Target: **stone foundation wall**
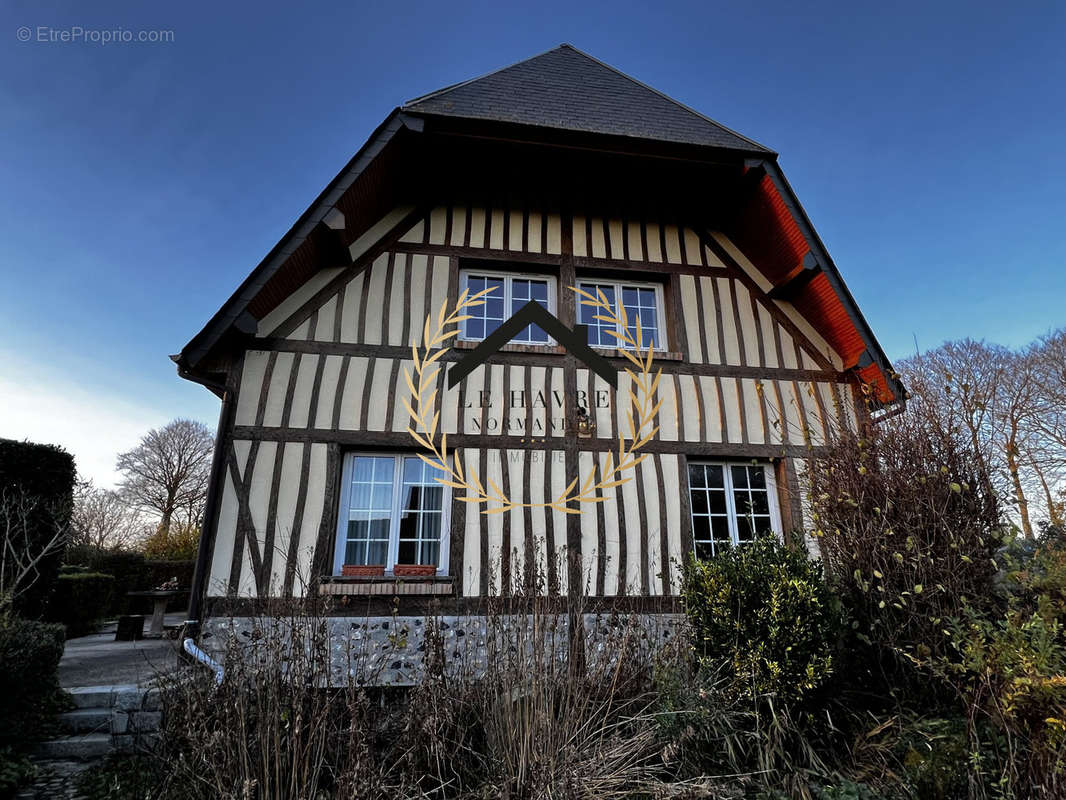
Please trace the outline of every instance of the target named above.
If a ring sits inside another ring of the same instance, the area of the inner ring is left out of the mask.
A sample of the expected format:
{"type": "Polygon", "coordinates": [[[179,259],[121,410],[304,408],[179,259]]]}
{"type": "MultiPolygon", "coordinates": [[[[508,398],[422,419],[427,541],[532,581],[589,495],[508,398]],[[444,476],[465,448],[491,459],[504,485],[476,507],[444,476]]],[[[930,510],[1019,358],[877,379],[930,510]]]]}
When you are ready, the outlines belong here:
{"type": "MultiPolygon", "coordinates": [[[[564,658],[570,649],[569,616],[561,614],[486,615],[421,617],[404,616],[288,618],[251,616],[207,619],[199,646],[221,664],[239,652],[245,658],[264,658],[279,648],[298,646],[329,654],[330,685],[359,684],[381,686],[410,686],[420,681],[428,663],[451,674],[462,672],[477,675],[483,673],[490,658],[564,658]]],[[[685,626],[683,614],[583,614],[582,619],[586,662],[591,665],[616,658],[624,649],[651,657],[685,626]]]]}

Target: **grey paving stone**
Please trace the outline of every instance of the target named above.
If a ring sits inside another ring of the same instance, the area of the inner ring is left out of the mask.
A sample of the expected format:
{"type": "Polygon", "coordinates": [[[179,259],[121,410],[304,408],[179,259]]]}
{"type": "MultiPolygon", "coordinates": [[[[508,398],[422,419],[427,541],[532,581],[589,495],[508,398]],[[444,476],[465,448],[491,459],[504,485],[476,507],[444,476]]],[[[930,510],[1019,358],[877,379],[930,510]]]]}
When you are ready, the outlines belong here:
{"type": "Polygon", "coordinates": [[[65,737],[41,742],[35,747],[34,755],[41,759],[56,760],[87,760],[101,758],[113,751],[111,733],[106,733],[94,733],[65,737]]]}
{"type": "Polygon", "coordinates": [[[63,729],[70,733],[102,732],[110,729],[111,719],[111,712],[109,708],[97,708],[82,708],[61,713],[58,718],[58,722],[63,729]]]}

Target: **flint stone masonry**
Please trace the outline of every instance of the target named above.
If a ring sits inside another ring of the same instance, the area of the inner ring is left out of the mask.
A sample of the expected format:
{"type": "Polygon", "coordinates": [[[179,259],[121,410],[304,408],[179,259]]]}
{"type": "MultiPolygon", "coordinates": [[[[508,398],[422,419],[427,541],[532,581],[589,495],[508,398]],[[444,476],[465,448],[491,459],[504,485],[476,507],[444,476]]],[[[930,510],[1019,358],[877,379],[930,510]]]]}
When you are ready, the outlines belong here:
{"type": "MultiPolygon", "coordinates": [[[[303,643],[306,650],[317,647],[329,648],[331,685],[356,684],[386,686],[410,686],[419,682],[425,669],[427,649],[442,659],[446,673],[483,672],[490,651],[514,657],[521,651],[551,652],[562,658],[569,650],[569,618],[566,614],[540,615],[514,615],[489,618],[481,615],[428,617],[323,617],[294,620],[268,617],[211,618],[204,623],[200,646],[220,664],[237,651],[247,658],[264,657],[273,647],[291,648],[294,641],[303,643]]],[[[628,614],[610,615],[582,614],[587,662],[618,657],[618,643],[623,636],[642,653],[655,654],[684,627],[683,614],[628,614]]]]}

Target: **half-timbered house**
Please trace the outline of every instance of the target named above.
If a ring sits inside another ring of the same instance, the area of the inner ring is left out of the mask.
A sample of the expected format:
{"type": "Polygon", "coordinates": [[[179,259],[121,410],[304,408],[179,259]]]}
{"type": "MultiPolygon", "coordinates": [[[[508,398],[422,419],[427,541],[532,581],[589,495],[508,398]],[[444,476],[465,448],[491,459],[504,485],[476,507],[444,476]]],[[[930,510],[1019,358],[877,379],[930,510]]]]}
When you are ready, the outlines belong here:
{"type": "Polygon", "coordinates": [[[337,618],[418,613],[430,602],[459,610],[488,595],[522,590],[590,598],[603,606],[638,608],[677,594],[681,561],[772,531],[786,535],[803,529],[803,460],[841,429],[854,428],[901,407],[904,395],[890,365],[778,165],[776,153],[567,45],[528,60],[410,101],[394,111],[176,359],[181,377],[204,384],[222,399],[215,460],[190,616],[197,623],[263,599],[316,595],[337,618]],[[641,320],[643,344],[653,346],[661,405],[643,462],[576,515],[550,505],[572,482],[603,466],[629,431],[631,377],[620,371],[616,389],[539,325],[528,324],[451,389],[444,376],[521,307],[536,301],[618,370],[628,366],[615,325],[579,302],[574,286],[641,320]],[[493,504],[464,503],[462,491],[440,484],[409,433],[412,392],[406,380],[430,317],[469,293],[488,289],[484,304],[470,308],[441,364],[434,404],[450,453],[463,470],[499,487],[515,507],[487,515],[493,504]]]}

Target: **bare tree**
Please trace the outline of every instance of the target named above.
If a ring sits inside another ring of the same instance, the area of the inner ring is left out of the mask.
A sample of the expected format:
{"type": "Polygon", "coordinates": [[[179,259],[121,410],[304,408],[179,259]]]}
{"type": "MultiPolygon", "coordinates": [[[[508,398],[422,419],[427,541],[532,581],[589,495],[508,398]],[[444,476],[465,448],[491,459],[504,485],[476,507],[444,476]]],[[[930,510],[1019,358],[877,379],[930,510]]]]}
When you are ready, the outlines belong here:
{"type": "Polygon", "coordinates": [[[993,417],[996,437],[1000,442],[1007,461],[1007,467],[1024,535],[1031,539],[1034,535],[1031,520],[1030,505],[1023,468],[1033,462],[1037,443],[1034,437],[1038,416],[1035,365],[1031,352],[1025,351],[1018,353],[1009,353],[1004,356],[1007,364],[1000,383],[997,413],[993,417]]]}
{"type": "Polygon", "coordinates": [[[1066,465],[1066,419],[1063,415],[1066,398],[1066,335],[1060,338],[1051,337],[1016,352],[997,345],[967,340],[946,343],[940,347],[902,362],[900,368],[915,400],[916,409],[940,430],[968,446],[989,476],[989,487],[1011,502],[1024,536],[1033,537],[1032,509],[1033,497],[1046,504],[1050,521],[1062,518],[1054,499],[1066,465]]]}
{"type": "Polygon", "coordinates": [[[75,489],[72,522],[72,543],[96,549],[118,549],[128,547],[145,538],[145,520],[126,501],[118,492],[94,486],[91,480],[77,482],[75,489]]]}
{"type": "Polygon", "coordinates": [[[1066,490],[1066,329],[1061,329],[1040,339],[1032,349],[1036,382],[1037,407],[1035,436],[1039,450],[1039,457],[1034,465],[1048,508],[1048,521],[1054,525],[1063,525],[1066,511],[1063,507],[1066,490]]]}
{"type": "Polygon", "coordinates": [[[121,486],[122,496],[133,506],[159,516],[159,531],[168,533],[176,515],[185,523],[200,524],[209,482],[213,445],[213,438],[208,428],[200,422],[178,418],[162,428],[150,430],[135,448],[118,456],[118,469],[125,476],[121,486]]]}
{"type": "Polygon", "coordinates": [[[1007,468],[1003,450],[995,441],[997,404],[1000,398],[1000,387],[1009,364],[1009,351],[997,346],[967,339],[955,342],[947,342],[940,347],[901,362],[900,370],[920,412],[940,431],[958,441],[973,452],[992,489],[1002,494],[1010,491],[1006,481],[1007,468]]]}
{"type": "Polygon", "coordinates": [[[20,596],[27,592],[39,578],[45,561],[65,547],[70,535],[70,526],[64,521],[70,508],[63,509],[19,488],[7,488],[0,491],[0,612],[0,616],[8,614],[20,596]]]}

